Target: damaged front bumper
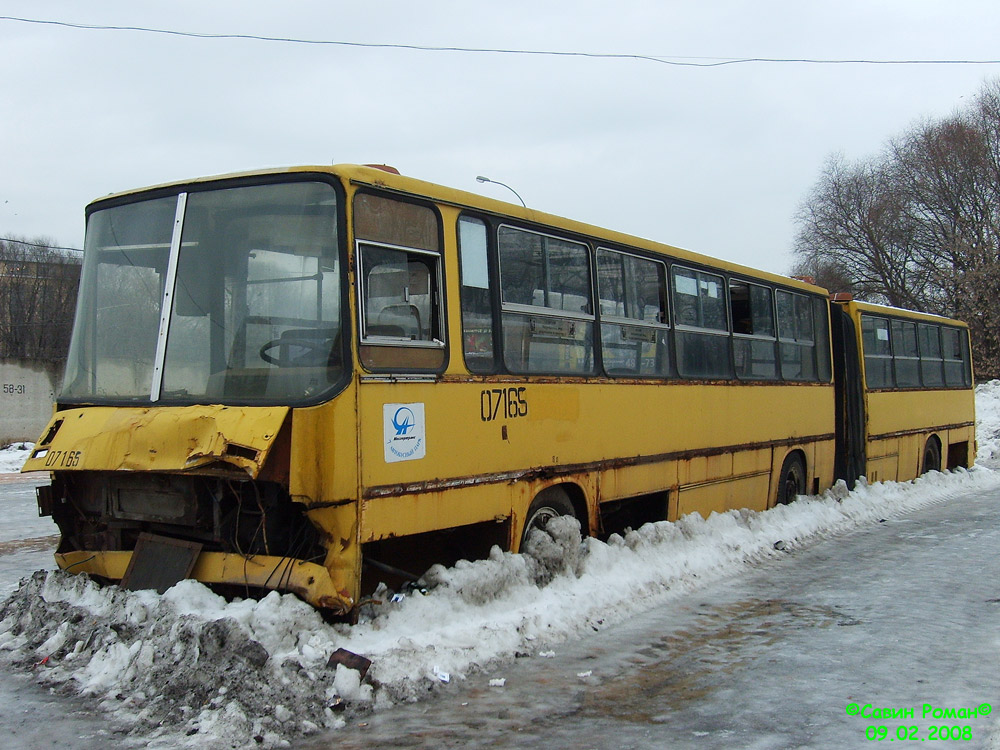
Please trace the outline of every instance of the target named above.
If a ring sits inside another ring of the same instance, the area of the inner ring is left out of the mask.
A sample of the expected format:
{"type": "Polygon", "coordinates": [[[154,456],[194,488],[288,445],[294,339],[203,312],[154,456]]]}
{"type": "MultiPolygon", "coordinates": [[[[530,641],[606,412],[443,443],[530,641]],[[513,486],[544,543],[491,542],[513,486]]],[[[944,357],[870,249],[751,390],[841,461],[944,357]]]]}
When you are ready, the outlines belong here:
{"type": "MultiPolygon", "coordinates": [[[[272,589],[295,594],[308,603],[337,615],[344,615],[350,612],[355,603],[346,591],[337,591],[327,569],[319,564],[271,555],[243,555],[223,552],[203,551],[198,556],[190,577],[206,584],[242,586],[263,589],[272,589]]],[[[133,551],[109,551],[76,550],[69,552],[55,554],[57,565],[63,570],[74,573],[85,573],[112,581],[120,581],[125,576],[133,557],[133,551]]]]}

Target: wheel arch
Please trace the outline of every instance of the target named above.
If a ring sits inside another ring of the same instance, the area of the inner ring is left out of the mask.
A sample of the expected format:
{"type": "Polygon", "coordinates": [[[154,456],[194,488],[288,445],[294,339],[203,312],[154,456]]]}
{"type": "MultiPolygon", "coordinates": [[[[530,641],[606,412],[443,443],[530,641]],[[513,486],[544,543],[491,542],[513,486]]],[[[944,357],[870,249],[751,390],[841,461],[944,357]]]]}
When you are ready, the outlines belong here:
{"type": "Polygon", "coordinates": [[[771,487],[769,507],[774,507],[780,504],[781,484],[784,480],[785,469],[789,466],[789,462],[797,459],[803,470],[803,479],[802,494],[810,494],[811,489],[809,479],[812,474],[812,468],[809,458],[809,452],[800,447],[793,446],[780,456],[780,461],[774,460],[772,467],[771,487]]]}
{"type": "Polygon", "coordinates": [[[945,459],[944,448],[944,443],[938,433],[932,432],[926,438],[923,444],[919,469],[919,475],[923,475],[932,470],[940,471],[945,468],[944,463],[945,459]],[[928,454],[932,449],[936,454],[936,466],[928,470],[927,463],[928,454]]]}
{"type": "Polygon", "coordinates": [[[574,515],[580,523],[582,532],[586,536],[591,535],[590,522],[590,514],[588,508],[586,492],[578,483],[571,481],[564,481],[548,484],[529,494],[530,499],[524,507],[524,511],[515,528],[511,529],[511,541],[520,540],[523,534],[524,526],[527,522],[530,509],[539,499],[544,497],[546,493],[554,491],[565,495],[572,507],[574,515]]]}

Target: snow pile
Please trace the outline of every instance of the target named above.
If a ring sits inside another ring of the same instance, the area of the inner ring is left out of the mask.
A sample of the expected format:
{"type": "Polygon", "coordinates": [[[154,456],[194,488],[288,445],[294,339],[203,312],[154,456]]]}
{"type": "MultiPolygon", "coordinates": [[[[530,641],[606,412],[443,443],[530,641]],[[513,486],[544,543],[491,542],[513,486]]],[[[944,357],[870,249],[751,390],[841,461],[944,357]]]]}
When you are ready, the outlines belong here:
{"type": "Polygon", "coordinates": [[[1000,466],[1000,380],[993,380],[977,386],[975,391],[976,409],[976,432],[978,447],[977,462],[995,468],[1000,466]]]}
{"type": "Polygon", "coordinates": [[[28,442],[18,442],[0,448],[0,473],[19,473],[25,461],[29,456],[35,444],[28,442]]]}
{"type": "Polygon", "coordinates": [[[976,489],[1000,486],[1000,474],[977,467],[948,474],[934,473],[908,484],[861,485],[851,493],[841,484],[819,498],[807,498],[766,512],[736,511],[651,524],[608,540],[580,539],[571,519],[550,524],[550,534],[532,539],[532,556],[493,551],[487,560],[432,568],[424,578],[429,590],[385,599],[358,626],[329,625],[296,597],[272,593],[262,600],[226,602],[195,581],[183,581],[164,595],[99,587],[82,576],[38,572],[0,607],[0,652],[22,667],[34,669],[42,682],[91,694],[125,731],[151,747],[279,747],[289,738],[340,725],[343,717],[430,695],[444,684],[477,676],[485,684],[500,684],[502,665],[515,656],[549,656],[560,641],[621,621],[713,580],[738,573],[746,566],[790,552],[804,544],[976,489]],[[340,647],[373,660],[367,677],[342,665],[327,666],[332,653],[340,647]]]}
{"type": "MultiPolygon", "coordinates": [[[[253,744],[252,738],[267,746],[280,745],[282,735],[308,734],[343,721],[332,714],[339,695],[361,703],[371,699],[372,687],[359,685],[358,672],[325,666],[331,631],[312,608],[291,596],[271,595],[262,600],[228,603],[195,581],[182,581],[161,597],[150,591],[130,592],[114,587],[101,588],[86,577],[38,571],[0,609],[0,648],[10,652],[19,666],[36,668],[43,683],[67,686],[98,699],[102,708],[117,718],[121,730],[156,740],[159,726],[181,727],[191,746],[221,745],[227,739],[238,747],[253,744]]],[[[176,745],[179,738],[164,737],[166,747],[176,745]]]]}

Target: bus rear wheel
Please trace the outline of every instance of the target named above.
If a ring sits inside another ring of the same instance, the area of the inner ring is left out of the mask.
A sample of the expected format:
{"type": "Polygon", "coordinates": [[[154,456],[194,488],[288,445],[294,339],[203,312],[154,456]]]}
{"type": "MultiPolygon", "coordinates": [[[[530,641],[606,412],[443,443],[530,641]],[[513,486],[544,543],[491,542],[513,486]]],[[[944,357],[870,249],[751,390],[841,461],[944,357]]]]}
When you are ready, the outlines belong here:
{"type": "Polygon", "coordinates": [[[783,463],[779,477],[776,504],[781,505],[787,504],[793,501],[797,495],[805,494],[805,466],[800,454],[794,453],[786,457],[783,463]]]}
{"type": "Polygon", "coordinates": [[[538,494],[529,508],[520,541],[519,550],[522,550],[531,532],[536,529],[544,531],[549,522],[553,519],[560,516],[575,516],[575,511],[567,493],[562,487],[555,486],[544,490],[538,494]]]}
{"type": "Polygon", "coordinates": [[[928,439],[924,449],[921,474],[925,474],[931,471],[941,471],[941,447],[936,437],[933,436],[928,439]]]}

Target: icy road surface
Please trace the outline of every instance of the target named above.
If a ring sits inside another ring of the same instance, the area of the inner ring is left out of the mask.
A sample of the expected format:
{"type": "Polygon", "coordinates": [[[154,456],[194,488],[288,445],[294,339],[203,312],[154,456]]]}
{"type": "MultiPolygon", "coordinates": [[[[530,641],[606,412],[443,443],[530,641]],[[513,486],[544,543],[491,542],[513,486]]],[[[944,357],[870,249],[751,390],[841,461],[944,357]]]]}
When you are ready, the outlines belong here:
{"type": "Polygon", "coordinates": [[[864,733],[869,726],[887,726],[889,741],[902,724],[914,739],[928,740],[932,725],[971,727],[961,748],[1000,747],[997,716],[934,719],[938,709],[1000,706],[1000,487],[967,493],[840,537],[824,540],[682,597],[612,628],[552,648],[549,659],[535,654],[446,690],[439,698],[356,719],[337,732],[293,744],[297,748],[481,747],[486,748],[657,748],[872,748],[864,733]],[[876,708],[913,709],[913,719],[876,719],[846,714],[850,704],[869,714],[876,708]],[[489,687],[489,677],[506,679],[503,687],[489,687]],[[924,704],[934,707],[924,719],[924,704]]]}

